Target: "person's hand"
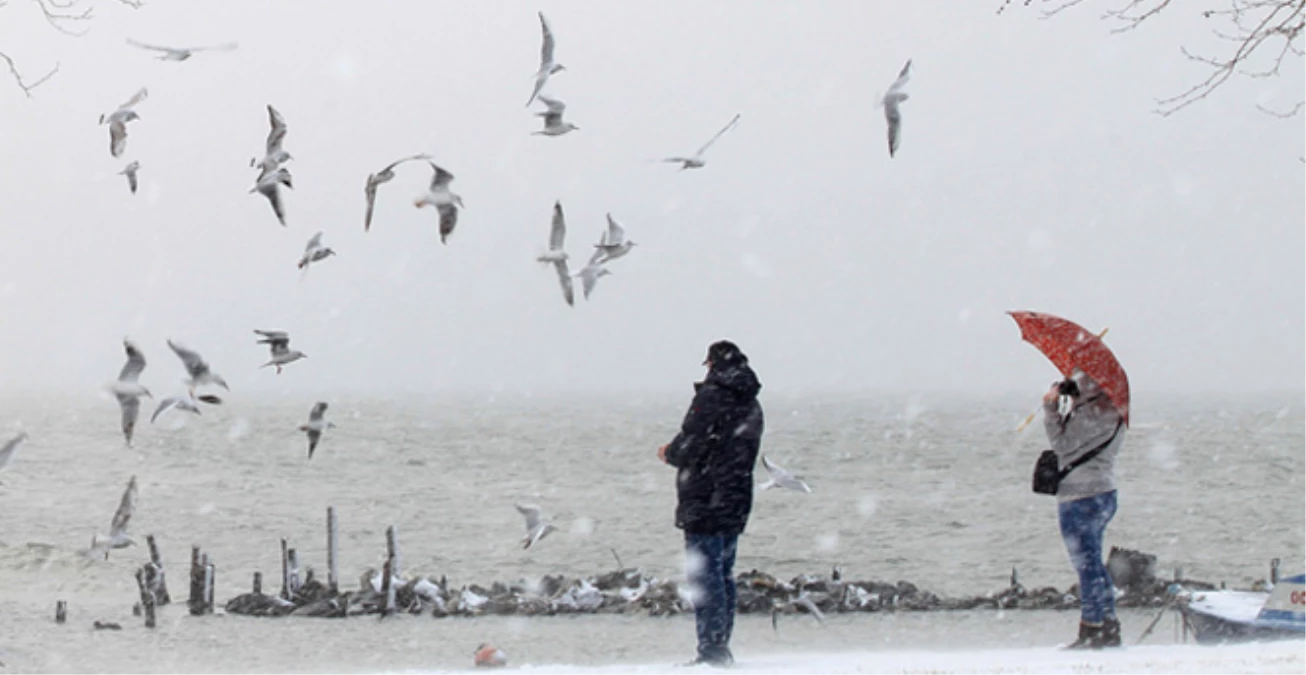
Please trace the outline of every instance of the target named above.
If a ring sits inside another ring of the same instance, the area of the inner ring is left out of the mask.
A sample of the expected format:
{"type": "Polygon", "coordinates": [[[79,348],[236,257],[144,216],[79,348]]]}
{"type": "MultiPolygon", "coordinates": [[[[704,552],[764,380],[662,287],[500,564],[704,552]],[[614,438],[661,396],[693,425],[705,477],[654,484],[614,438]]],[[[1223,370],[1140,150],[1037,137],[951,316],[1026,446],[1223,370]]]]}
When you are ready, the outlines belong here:
{"type": "Polygon", "coordinates": [[[1059,382],[1054,382],[1049,389],[1044,395],[1042,399],[1045,404],[1055,402],[1060,395],[1059,390],[1059,382]]]}
{"type": "Polygon", "coordinates": [[[657,452],[657,455],[660,460],[665,463],[667,461],[666,457],[668,446],[665,444],[659,448],[657,452]]]}

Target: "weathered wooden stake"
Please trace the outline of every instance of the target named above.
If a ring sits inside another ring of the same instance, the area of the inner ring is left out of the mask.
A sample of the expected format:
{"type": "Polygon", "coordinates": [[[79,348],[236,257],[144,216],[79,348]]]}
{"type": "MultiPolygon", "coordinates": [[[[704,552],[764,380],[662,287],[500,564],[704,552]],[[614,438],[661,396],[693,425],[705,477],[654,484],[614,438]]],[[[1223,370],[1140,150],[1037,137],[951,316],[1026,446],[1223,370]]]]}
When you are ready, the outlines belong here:
{"type": "Polygon", "coordinates": [[[1271,560],[1270,583],[1277,585],[1279,582],[1279,577],[1280,559],[1276,557],[1271,560]]]}
{"type": "Polygon", "coordinates": [[[205,613],[212,613],[214,609],[214,597],[216,569],[215,565],[211,563],[206,563],[204,571],[204,609],[205,613]]]}
{"type": "Polygon", "coordinates": [[[190,581],[190,590],[187,604],[190,614],[199,615],[203,613],[203,569],[201,565],[201,552],[199,546],[192,546],[192,552],[191,565],[189,577],[190,581]]]}
{"type": "Polygon", "coordinates": [[[256,594],[262,594],[262,573],[256,571],[253,575],[253,585],[252,592],[256,594]]]}
{"type": "Polygon", "coordinates": [[[280,597],[286,600],[291,600],[290,591],[288,549],[288,543],[286,539],[282,537],[281,542],[282,582],[280,597]]]}
{"type": "Polygon", "coordinates": [[[399,576],[400,572],[400,557],[397,542],[395,527],[393,525],[388,527],[386,532],[387,544],[387,557],[391,564],[391,573],[395,576],[399,576]]]}
{"type": "Polygon", "coordinates": [[[150,554],[151,561],[155,567],[155,576],[151,587],[155,594],[157,605],[164,605],[171,604],[170,596],[167,590],[163,565],[157,544],[154,535],[147,535],[147,542],[150,554]]]}
{"type": "Polygon", "coordinates": [[[66,601],[62,600],[58,600],[56,604],[56,612],[55,617],[56,623],[61,624],[65,623],[66,619],[66,610],[67,608],[66,601]]]}
{"type": "Polygon", "coordinates": [[[334,507],[328,506],[327,511],[327,552],[328,574],[328,586],[332,595],[338,593],[338,576],[337,521],[334,507]]]}
{"type": "Polygon", "coordinates": [[[135,577],[137,581],[141,600],[141,604],[145,619],[145,626],[151,629],[155,627],[155,594],[151,591],[148,579],[149,574],[144,565],[136,571],[135,577]]]}
{"type": "Polygon", "coordinates": [[[381,611],[381,616],[384,617],[394,612],[395,598],[393,586],[391,581],[392,577],[392,560],[388,559],[383,566],[382,593],[383,597],[381,611]]]}
{"type": "Polygon", "coordinates": [[[293,601],[299,594],[300,589],[299,572],[297,551],[291,547],[287,552],[288,564],[288,580],[290,591],[290,595],[289,600],[293,601]]]}

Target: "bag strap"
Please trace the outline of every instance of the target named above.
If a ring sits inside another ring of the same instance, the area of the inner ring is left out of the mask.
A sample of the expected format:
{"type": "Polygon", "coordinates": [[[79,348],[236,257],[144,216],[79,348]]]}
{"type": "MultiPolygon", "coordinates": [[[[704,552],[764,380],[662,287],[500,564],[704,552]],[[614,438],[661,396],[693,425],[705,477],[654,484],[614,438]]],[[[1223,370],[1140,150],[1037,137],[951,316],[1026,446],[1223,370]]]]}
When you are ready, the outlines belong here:
{"type": "Polygon", "coordinates": [[[1080,466],[1095,458],[1113,442],[1123,424],[1123,419],[1118,422],[1116,427],[1111,436],[1104,442],[1080,456],[1065,467],[1059,470],[1059,479],[1064,480],[1069,473],[1080,466]]]}

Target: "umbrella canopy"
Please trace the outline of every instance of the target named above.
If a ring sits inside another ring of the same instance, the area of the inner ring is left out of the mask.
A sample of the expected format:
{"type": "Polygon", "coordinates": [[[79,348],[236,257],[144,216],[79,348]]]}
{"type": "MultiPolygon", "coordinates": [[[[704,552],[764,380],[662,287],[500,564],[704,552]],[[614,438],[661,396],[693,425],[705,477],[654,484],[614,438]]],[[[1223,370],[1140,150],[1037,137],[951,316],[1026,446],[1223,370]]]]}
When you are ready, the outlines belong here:
{"type": "Polygon", "coordinates": [[[1130,395],[1127,375],[1115,356],[1098,336],[1069,320],[1048,314],[1028,311],[1013,311],[1008,312],[1020,327],[1022,338],[1040,350],[1066,378],[1077,368],[1092,378],[1116,406],[1127,426],[1129,422],[1130,395]]]}

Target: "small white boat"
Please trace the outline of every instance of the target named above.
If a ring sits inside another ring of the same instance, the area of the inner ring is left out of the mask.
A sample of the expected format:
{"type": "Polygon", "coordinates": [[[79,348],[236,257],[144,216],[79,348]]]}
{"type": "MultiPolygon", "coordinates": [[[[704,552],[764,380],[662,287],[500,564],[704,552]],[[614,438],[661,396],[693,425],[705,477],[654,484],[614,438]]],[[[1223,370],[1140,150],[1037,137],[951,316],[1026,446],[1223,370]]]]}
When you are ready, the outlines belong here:
{"type": "Polygon", "coordinates": [[[1179,603],[1179,609],[1194,632],[1197,641],[1204,644],[1266,640],[1306,638],[1306,574],[1280,580],[1271,592],[1239,591],[1195,591],[1179,603]]]}

